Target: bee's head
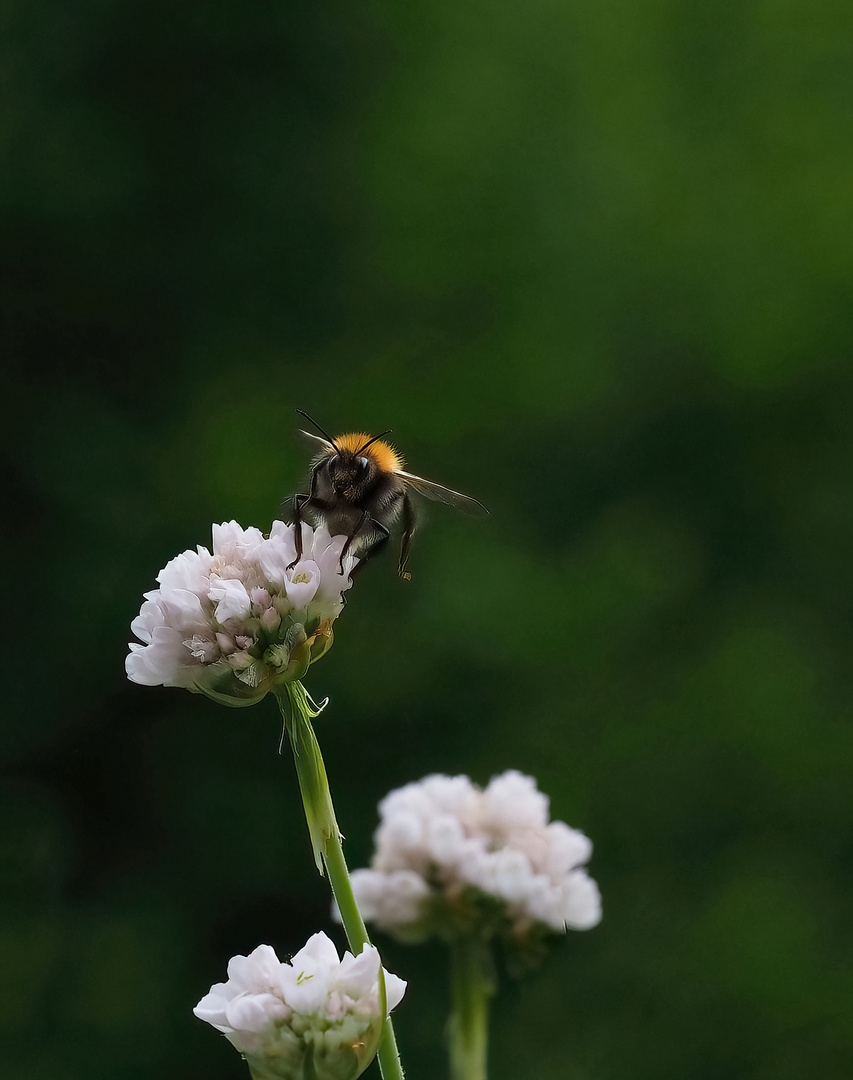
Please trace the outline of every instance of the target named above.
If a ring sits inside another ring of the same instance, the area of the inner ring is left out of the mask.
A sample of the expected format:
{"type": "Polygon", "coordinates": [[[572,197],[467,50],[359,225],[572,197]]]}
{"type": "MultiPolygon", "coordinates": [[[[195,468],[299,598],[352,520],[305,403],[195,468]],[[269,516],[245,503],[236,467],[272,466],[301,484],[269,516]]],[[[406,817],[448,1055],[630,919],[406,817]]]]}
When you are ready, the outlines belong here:
{"type": "Polygon", "coordinates": [[[377,463],[371,456],[344,451],[331,454],[328,463],[329,477],[336,494],[349,500],[356,502],[368,492],[374,483],[378,469],[377,463]]]}
{"type": "MultiPolygon", "coordinates": [[[[396,473],[403,467],[403,459],[388,443],[382,441],[390,429],[378,435],[370,435],[364,432],[352,432],[333,438],[304,411],[297,408],[298,413],[307,419],[321,434],[326,445],[314,462],[312,467],[324,469],[336,496],[347,501],[358,504],[370,495],[382,475],[396,473]]],[[[305,433],[312,440],[317,438],[305,433]]]]}

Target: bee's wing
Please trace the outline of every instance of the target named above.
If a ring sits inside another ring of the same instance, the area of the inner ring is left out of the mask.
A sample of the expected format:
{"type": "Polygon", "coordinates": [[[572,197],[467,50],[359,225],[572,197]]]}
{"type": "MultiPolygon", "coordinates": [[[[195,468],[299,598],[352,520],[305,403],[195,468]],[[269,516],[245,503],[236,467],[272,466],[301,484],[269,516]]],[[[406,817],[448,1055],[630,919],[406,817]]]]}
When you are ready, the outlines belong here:
{"type": "Polygon", "coordinates": [[[401,470],[396,473],[406,484],[425,497],[445,504],[475,516],[482,516],[490,514],[487,508],[477,500],[461,493],[401,470]]]}
{"type": "Polygon", "coordinates": [[[324,453],[331,453],[334,449],[326,439],[305,431],[302,429],[297,429],[297,433],[302,440],[307,443],[312,450],[317,454],[324,453]]]}

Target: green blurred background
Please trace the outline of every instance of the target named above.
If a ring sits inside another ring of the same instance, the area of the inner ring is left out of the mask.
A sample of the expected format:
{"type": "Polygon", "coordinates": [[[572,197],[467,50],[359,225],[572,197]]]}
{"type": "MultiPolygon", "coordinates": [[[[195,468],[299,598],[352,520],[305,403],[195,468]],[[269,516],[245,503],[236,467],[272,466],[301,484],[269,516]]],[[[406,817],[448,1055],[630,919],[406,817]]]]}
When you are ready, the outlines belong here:
{"type": "MultiPolygon", "coordinates": [[[[511,766],[536,775],[557,816],[589,832],[606,913],[600,928],[568,937],[539,976],[505,988],[494,1009],[493,1079],[840,1080],[853,1069],[850,677],[853,207],[853,40],[848,3],[478,0],[304,4],[15,0],[3,5],[2,238],[7,622],[2,776],[2,1075],[18,1080],[247,1080],[244,1063],[190,1011],[233,955],[268,941],[286,955],[329,922],[326,884],[315,875],[290,760],[280,756],[274,703],[234,712],[180,691],[131,685],[122,671],[130,622],[161,566],[178,551],[207,541],[212,520],[267,526],[305,474],[306,455],[293,436],[298,405],[332,430],[391,428],[413,471],[478,496],[493,513],[480,522],[432,505],[412,552],[412,583],[398,582],[390,552],[357,580],[330,655],[310,671],[309,690],[332,701],[318,725],[352,866],[367,862],[380,796],[431,771],[469,773],[478,783],[511,766]]],[[[388,966],[411,982],[397,1031],[411,1080],[444,1076],[444,957],[382,941],[388,966]]]]}

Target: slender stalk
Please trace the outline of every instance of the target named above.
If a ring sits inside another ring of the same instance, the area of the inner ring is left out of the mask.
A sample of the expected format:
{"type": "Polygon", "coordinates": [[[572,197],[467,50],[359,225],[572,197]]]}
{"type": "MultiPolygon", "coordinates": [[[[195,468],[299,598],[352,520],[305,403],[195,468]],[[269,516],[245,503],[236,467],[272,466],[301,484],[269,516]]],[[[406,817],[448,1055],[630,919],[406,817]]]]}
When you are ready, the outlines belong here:
{"type": "MultiPolygon", "coordinates": [[[[339,908],[351,951],[355,954],[359,953],[364,944],[371,944],[354,896],[339,834],[335,834],[326,845],[324,861],[333,893],[339,908]]],[[[382,1075],[387,1080],[402,1080],[403,1073],[392,1022],[389,1015],[385,1021],[377,1057],[382,1075]]],[[[384,983],[384,971],[380,968],[383,1001],[385,996],[384,983]]]]}
{"type": "MultiPolygon", "coordinates": [[[[285,684],[284,690],[277,697],[287,735],[291,744],[315,859],[322,875],[324,867],[340,912],[350,949],[356,956],[371,942],[356,902],[342,846],[342,838],[336,819],[324,763],[311,720],[319,712],[299,682],[285,684]]],[[[384,1080],[404,1080],[391,1019],[386,1015],[377,1057],[384,1080]]],[[[383,1013],[385,1009],[384,970],[380,968],[383,1013]]]]}
{"type": "Polygon", "coordinates": [[[451,1080],[487,1080],[488,1029],[490,1000],[496,988],[488,942],[473,935],[456,939],[450,946],[451,980],[451,1011],[448,1029],[451,1080]]]}

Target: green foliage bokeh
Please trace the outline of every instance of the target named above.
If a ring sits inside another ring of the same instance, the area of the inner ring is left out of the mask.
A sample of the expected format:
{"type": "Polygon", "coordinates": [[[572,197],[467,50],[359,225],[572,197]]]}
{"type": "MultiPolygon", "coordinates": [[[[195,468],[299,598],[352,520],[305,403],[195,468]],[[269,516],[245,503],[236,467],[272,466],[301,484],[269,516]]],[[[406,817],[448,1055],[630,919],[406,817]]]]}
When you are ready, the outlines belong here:
{"type": "MultiPolygon", "coordinates": [[[[836,3],[534,3],[186,4],[12,0],[1,14],[5,110],[0,126],[7,585],[2,785],[2,1074],[21,1080],[245,1078],[239,1057],[190,1013],[231,955],[269,941],[285,956],[330,922],[327,887],[315,874],[291,762],[279,756],[274,704],[233,712],[179,691],[131,686],[122,672],[130,621],[160,567],[178,551],[207,541],[212,520],[268,526],[306,471],[293,408],[305,408],[330,430],[392,428],[412,470],[476,495],[493,513],[484,523],[429,505],[411,557],[412,583],[396,581],[389,553],[356,581],[330,654],[310,672],[309,691],[332,701],[317,725],[352,866],[368,860],[379,797],[432,771],[469,773],[478,783],[511,766],[535,775],[558,816],[590,834],[606,918],[595,931],[570,935],[538,976],[505,988],[494,1009],[493,1079],[843,1080],[853,1067],[850,722],[853,344],[853,45],[846,6],[836,3]]],[[[389,968],[410,981],[397,1032],[411,1080],[444,1075],[444,958],[379,940],[389,968]]]]}

